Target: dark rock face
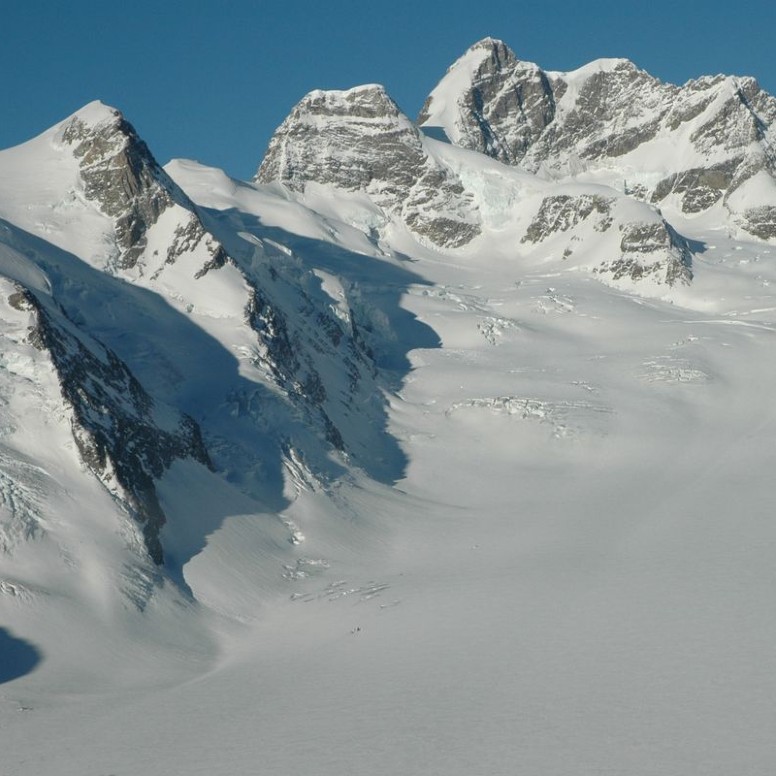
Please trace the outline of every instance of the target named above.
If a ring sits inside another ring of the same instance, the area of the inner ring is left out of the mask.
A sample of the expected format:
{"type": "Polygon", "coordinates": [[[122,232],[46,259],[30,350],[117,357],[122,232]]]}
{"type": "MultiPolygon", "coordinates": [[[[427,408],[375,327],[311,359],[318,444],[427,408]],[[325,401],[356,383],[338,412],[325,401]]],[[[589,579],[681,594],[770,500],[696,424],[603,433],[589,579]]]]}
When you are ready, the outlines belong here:
{"type": "Polygon", "coordinates": [[[776,100],[761,89],[754,78],[724,79],[718,80],[701,79],[697,81],[691,81],[681,90],[683,98],[686,93],[693,94],[699,90],[704,91],[711,83],[716,88],[716,99],[718,104],[703,123],[692,132],[691,141],[701,149],[710,151],[720,147],[728,151],[734,151],[744,148],[751,143],[763,140],[767,129],[776,120],[776,100]]]}
{"type": "Polygon", "coordinates": [[[648,278],[671,287],[678,283],[688,285],[692,279],[692,253],[686,241],[665,221],[647,223],[628,223],[621,226],[622,237],[620,245],[621,256],[613,261],[602,263],[596,271],[610,274],[614,281],[626,277],[636,281],[648,278]]]}
{"type": "Polygon", "coordinates": [[[583,159],[597,159],[622,156],[654,138],[667,111],[673,87],[664,85],[639,69],[628,60],[619,60],[611,68],[592,73],[581,85],[573,106],[539,141],[537,149],[529,154],[528,164],[532,166],[541,161],[546,161],[565,152],[573,152],[583,159]]]}
{"type": "Polygon", "coordinates": [[[776,206],[763,206],[748,209],[742,216],[739,225],[752,235],[764,240],[770,240],[776,238],[776,206]]]}
{"type": "Polygon", "coordinates": [[[372,85],[341,92],[312,92],[298,104],[274,135],[256,177],[259,183],[281,182],[292,190],[302,191],[308,181],[326,184],[350,191],[363,191],[388,212],[399,216],[415,232],[440,246],[456,247],[467,243],[480,232],[475,207],[460,182],[445,168],[430,158],[424,147],[420,133],[380,86],[372,85]]]}
{"type": "Polygon", "coordinates": [[[595,215],[596,219],[594,227],[597,231],[606,231],[612,224],[611,211],[614,200],[596,195],[584,195],[577,197],[565,195],[548,196],[543,200],[538,213],[532,222],[521,242],[528,242],[537,243],[558,232],[567,231],[583,221],[595,215]]]}
{"type": "Polygon", "coordinates": [[[72,148],[72,153],[78,161],[86,198],[94,202],[103,213],[114,220],[114,232],[118,255],[114,266],[119,270],[128,270],[137,266],[146,250],[148,233],[165,211],[176,205],[181,208],[181,220],[166,251],[163,265],[156,270],[157,275],[184,254],[195,250],[204,242],[208,257],[201,271],[202,275],[210,268],[223,265],[228,258],[223,248],[205,229],[195,205],[158,164],[146,145],[138,136],[131,124],[117,111],[101,105],[97,119],[86,120],[77,114],[62,128],[61,141],[72,148]]]}
{"type": "Polygon", "coordinates": [[[705,168],[696,168],[672,175],[660,182],[652,192],[652,202],[659,202],[672,193],[683,194],[682,207],[685,213],[697,213],[714,205],[724,194],[731,187],[737,170],[743,160],[740,157],[723,163],[705,168]]]}
{"type": "Polygon", "coordinates": [[[692,278],[692,252],[687,241],[672,228],[665,220],[648,225],[634,224],[623,230],[623,238],[621,242],[621,249],[624,255],[630,253],[655,254],[661,251],[666,252],[669,257],[666,266],[665,282],[670,286],[678,282],[689,283],[692,278]]]}
{"type": "MultiPolygon", "coordinates": [[[[294,404],[313,421],[311,425],[323,427],[326,441],[340,452],[346,452],[346,445],[341,433],[326,411],[328,396],[323,380],[309,357],[298,358],[296,353],[302,353],[304,346],[298,331],[292,333],[287,317],[281,312],[273,308],[268,299],[260,291],[255,290],[246,311],[248,319],[266,350],[268,364],[279,385],[283,387],[294,404]]],[[[351,380],[358,382],[358,373],[351,375],[351,380]]]]}
{"type": "MultiPolygon", "coordinates": [[[[555,96],[549,79],[543,71],[532,64],[519,62],[512,51],[503,42],[488,39],[475,45],[474,50],[481,49],[485,54],[472,76],[471,85],[460,97],[461,106],[472,119],[465,124],[466,147],[485,153],[508,164],[515,164],[523,158],[528,149],[555,117],[555,96]]],[[[418,124],[422,125],[428,121],[433,97],[429,96],[418,118],[418,124]]]]}
{"type": "Polygon", "coordinates": [[[304,288],[309,278],[295,277],[291,268],[277,269],[273,265],[264,284],[257,283],[255,278],[245,278],[252,290],[245,312],[248,323],[257,335],[259,346],[256,357],[270,372],[311,428],[322,428],[326,442],[340,452],[350,452],[347,442],[332,415],[347,415],[352,401],[361,403],[372,390],[376,371],[367,346],[359,339],[357,325],[347,326],[334,315],[328,306],[322,307],[304,288]],[[289,317],[282,304],[276,303],[276,297],[287,298],[293,294],[295,315],[289,317]]]}
{"type": "MultiPolygon", "coordinates": [[[[174,232],[172,240],[168,246],[165,261],[166,265],[174,264],[184,254],[192,252],[204,244],[205,254],[209,257],[195,275],[198,280],[212,270],[220,268],[229,263],[233,263],[223,246],[206,230],[196,213],[191,213],[186,220],[181,222],[174,232]]],[[[157,274],[161,272],[163,268],[159,268],[157,274]]]]}
{"type": "Polygon", "coordinates": [[[177,418],[173,428],[163,427],[157,419],[154,402],[126,366],[114,353],[77,330],[61,309],[44,302],[29,291],[20,289],[13,302],[34,312],[37,322],[28,335],[30,343],[38,349],[47,351],[57,372],[63,397],[72,410],[72,433],[83,462],[141,525],[147,551],[156,564],[162,564],[163,554],[159,533],[166,520],[156,493],[155,483],[175,460],[190,458],[210,467],[210,462],[197,424],[189,417],[166,407],[165,412],[177,418]]]}
{"type": "MultiPolygon", "coordinates": [[[[618,258],[603,262],[592,271],[616,281],[627,277],[635,281],[647,278],[672,286],[678,283],[690,283],[692,256],[688,243],[663,219],[650,222],[626,222],[618,224],[621,235],[618,258]]],[[[590,224],[596,232],[605,233],[612,229],[615,222],[617,199],[584,194],[579,196],[561,195],[548,196],[542,202],[537,213],[522,239],[521,243],[540,243],[562,233],[573,233],[575,228],[585,223],[590,224]]],[[[566,259],[574,252],[568,247],[563,255],[566,259]]]]}
{"type": "MultiPolygon", "coordinates": [[[[569,74],[550,74],[529,63],[520,62],[503,43],[486,38],[467,52],[430,95],[419,118],[421,125],[443,119],[448,125],[441,127],[454,142],[534,172],[542,168],[573,175],[580,170],[615,167],[619,160],[640,149],[642,153],[623,162],[637,180],[626,192],[646,201],[661,202],[670,194],[674,196],[685,213],[700,213],[721,201],[728,207],[730,195],[761,170],[776,179],[776,157],[769,146],[768,133],[776,123],[776,99],[764,92],[753,78],[703,77],[679,87],[662,83],[626,60],[602,60],[569,74]],[[474,61],[480,61],[468,78],[450,74],[474,61]],[[674,170],[654,184],[655,173],[674,170]],[[687,149],[683,154],[674,153],[674,149],[687,149]]],[[[738,213],[730,206],[732,221],[759,238],[770,231],[761,213],[738,213]]]]}
{"type": "Polygon", "coordinates": [[[107,118],[95,124],[88,123],[75,115],[63,129],[61,141],[72,147],[72,151],[79,164],[86,198],[96,203],[102,212],[115,219],[115,236],[119,254],[117,265],[121,270],[135,266],[146,245],[146,233],[164,211],[176,203],[193,210],[194,206],[156,162],[146,145],[120,113],[105,108],[107,118]]]}

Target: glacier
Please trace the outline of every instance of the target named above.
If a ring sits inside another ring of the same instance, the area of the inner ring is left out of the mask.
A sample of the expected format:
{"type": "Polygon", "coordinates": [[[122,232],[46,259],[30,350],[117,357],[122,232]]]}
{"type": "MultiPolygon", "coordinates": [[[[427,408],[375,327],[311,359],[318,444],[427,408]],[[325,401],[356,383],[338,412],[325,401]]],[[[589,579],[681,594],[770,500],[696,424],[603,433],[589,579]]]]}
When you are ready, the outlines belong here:
{"type": "Polygon", "coordinates": [[[711,76],[680,87],[661,83],[626,60],[599,60],[570,74],[542,70],[490,37],[473,45],[445,74],[414,123],[378,84],[308,94],[279,127],[251,182],[183,158],[161,166],[122,113],[96,101],[21,146],[0,152],[0,744],[8,776],[108,773],[570,774],[767,773],[774,765],[774,524],[769,474],[775,461],[776,287],[772,141],[776,102],[749,79],[711,76]]]}

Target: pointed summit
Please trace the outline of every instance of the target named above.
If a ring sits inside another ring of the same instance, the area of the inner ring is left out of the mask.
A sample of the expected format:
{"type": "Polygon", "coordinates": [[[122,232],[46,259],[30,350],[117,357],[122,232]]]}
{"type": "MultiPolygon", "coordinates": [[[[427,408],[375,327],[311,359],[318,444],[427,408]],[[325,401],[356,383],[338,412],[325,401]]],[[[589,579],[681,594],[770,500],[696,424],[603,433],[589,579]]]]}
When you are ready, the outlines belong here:
{"type": "Polygon", "coordinates": [[[534,64],[520,61],[505,43],[493,38],[485,38],[472,46],[453,64],[425,102],[418,119],[420,126],[442,129],[451,142],[485,153],[506,163],[518,163],[534,140],[554,118],[556,101],[547,75],[534,64]]]}
{"type": "Polygon", "coordinates": [[[133,267],[145,248],[147,231],[167,208],[176,203],[191,211],[195,208],[188,198],[162,169],[134,128],[119,111],[94,100],[59,125],[58,140],[64,146],[70,148],[79,165],[84,194],[87,199],[93,201],[104,214],[115,219],[115,234],[117,246],[120,252],[119,268],[133,267]]]}
{"type": "Polygon", "coordinates": [[[515,64],[518,60],[514,52],[504,41],[488,36],[478,41],[470,47],[461,58],[452,66],[454,67],[463,60],[474,57],[478,52],[484,52],[487,58],[499,63],[503,66],[509,66],[515,64]]]}
{"type": "Polygon", "coordinates": [[[106,104],[99,100],[94,100],[81,108],[75,112],[60,124],[66,125],[76,120],[85,125],[91,127],[97,127],[101,125],[105,125],[123,120],[123,117],[120,111],[106,104]]]}
{"type": "Polygon", "coordinates": [[[90,103],[74,113],[57,126],[57,139],[61,144],[71,147],[74,155],[80,162],[82,168],[103,162],[120,154],[136,161],[138,165],[149,167],[158,166],[145,143],[141,139],[132,125],[128,122],[120,111],[97,100],[90,103]]]}

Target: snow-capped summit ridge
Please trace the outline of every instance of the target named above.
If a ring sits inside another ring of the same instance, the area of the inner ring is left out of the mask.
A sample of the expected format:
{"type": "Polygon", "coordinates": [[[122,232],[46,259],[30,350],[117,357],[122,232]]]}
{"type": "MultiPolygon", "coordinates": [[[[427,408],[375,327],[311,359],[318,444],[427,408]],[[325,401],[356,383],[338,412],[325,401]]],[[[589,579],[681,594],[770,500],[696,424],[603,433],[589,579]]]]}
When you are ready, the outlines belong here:
{"type": "Polygon", "coordinates": [[[382,84],[363,84],[344,90],[313,90],[303,97],[292,110],[285,123],[316,125],[335,116],[346,117],[362,121],[374,120],[382,123],[391,122],[408,127],[411,123],[388,93],[382,84]]]}
{"type": "Polygon", "coordinates": [[[258,183],[280,182],[292,191],[304,192],[308,183],[322,184],[347,191],[364,191],[388,216],[397,216],[414,232],[438,245],[453,246],[467,244],[479,231],[475,209],[460,196],[464,194],[460,181],[428,151],[422,134],[380,85],[371,84],[344,91],[316,91],[305,96],[294,108],[272,137],[268,150],[255,178],[258,183]]]}
{"type": "Polygon", "coordinates": [[[499,47],[503,47],[508,48],[503,40],[490,36],[486,36],[470,46],[468,50],[483,49],[491,49],[499,47]]]}
{"type": "Polygon", "coordinates": [[[645,72],[640,68],[631,60],[627,58],[617,57],[603,57],[591,61],[573,70],[565,72],[557,71],[546,71],[549,76],[563,78],[569,81],[578,80],[583,80],[597,73],[608,73],[616,71],[632,71],[645,72]]]}
{"type": "Polygon", "coordinates": [[[702,77],[680,86],[664,83],[625,58],[600,58],[570,72],[545,71],[534,65],[486,54],[502,50],[496,42],[473,47],[453,64],[427,99],[417,123],[442,132],[451,142],[489,155],[505,163],[554,178],[575,178],[607,183],[641,199],[692,214],[708,211],[719,203],[730,226],[762,239],[776,238],[776,214],[772,192],[776,185],[750,184],[759,173],[776,182],[776,157],[771,149],[776,137],[776,99],[762,90],[754,79],[726,76],[702,77]],[[742,186],[748,189],[746,196],[733,196],[742,186]]]}
{"type": "MultiPolygon", "coordinates": [[[[506,64],[517,62],[518,59],[515,53],[503,40],[488,36],[478,41],[470,47],[459,61],[460,62],[479,52],[483,53],[487,57],[493,58],[501,63],[506,64]]],[[[454,63],[453,67],[457,66],[454,63]]]]}
{"type": "Polygon", "coordinates": [[[383,84],[375,83],[364,83],[345,89],[315,89],[310,91],[306,96],[308,98],[325,98],[335,101],[338,99],[349,100],[364,95],[381,95],[384,99],[392,101],[389,96],[383,84]]]}
{"type": "Polygon", "coordinates": [[[122,120],[124,116],[118,109],[107,104],[98,99],[88,103],[73,113],[61,122],[58,126],[63,127],[76,120],[90,127],[96,127],[122,120]]]}
{"type": "Polygon", "coordinates": [[[502,41],[487,38],[472,47],[450,67],[445,75],[425,101],[417,121],[420,126],[440,128],[453,143],[485,153],[503,162],[514,164],[522,158],[526,150],[555,116],[555,97],[547,75],[536,64],[518,60],[513,51],[502,41]],[[499,119],[505,116],[515,117],[514,126],[501,125],[499,119]]]}

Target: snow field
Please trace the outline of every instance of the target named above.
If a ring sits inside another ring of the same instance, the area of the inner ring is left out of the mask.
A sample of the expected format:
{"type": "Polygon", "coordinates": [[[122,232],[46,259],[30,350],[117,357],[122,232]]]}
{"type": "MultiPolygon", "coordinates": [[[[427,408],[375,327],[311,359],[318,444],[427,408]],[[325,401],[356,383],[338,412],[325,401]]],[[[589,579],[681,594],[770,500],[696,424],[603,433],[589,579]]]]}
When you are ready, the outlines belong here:
{"type": "MultiPolygon", "coordinates": [[[[259,263],[268,257],[287,264],[343,321],[366,310],[383,369],[400,384],[386,395],[387,433],[406,457],[394,483],[331,456],[336,478],[317,477],[299,449],[284,447],[270,432],[297,422],[268,391],[269,380],[251,360],[253,342],[241,318],[247,287],[232,266],[193,280],[200,254],[136,278],[131,288],[55,251],[31,261],[13,247],[0,253],[7,275],[42,288],[69,280],[94,289],[78,311],[86,325],[115,346],[154,394],[195,413],[215,446],[218,471],[178,461],[160,482],[167,564],[163,572],[142,559],[137,531],[100,484],[83,474],[45,357],[24,341],[28,314],[4,303],[3,393],[0,485],[2,516],[25,509],[44,533],[4,558],[0,590],[4,629],[42,651],[37,670],[0,686],[3,769],[9,776],[155,773],[502,774],[664,776],[669,773],[759,776],[773,768],[774,667],[772,471],[773,465],[776,299],[772,247],[738,240],[703,219],[670,219],[683,235],[706,247],[695,253],[693,285],[654,289],[607,286],[582,270],[603,258],[582,242],[572,262],[552,248],[534,252],[505,215],[518,199],[490,200],[491,231],[470,247],[448,253],[422,246],[398,223],[387,224],[365,198],[313,187],[301,195],[237,182],[192,162],[176,162],[167,169],[219,230],[234,232],[259,263]],[[263,445],[268,452],[250,471],[242,453],[263,445]]],[[[173,217],[149,236],[149,256],[175,232],[173,217]]],[[[468,175],[487,191],[496,169],[487,159],[468,175]]],[[[471,153],[437,149],[451,164],[471,165],[471,153]]]]}

